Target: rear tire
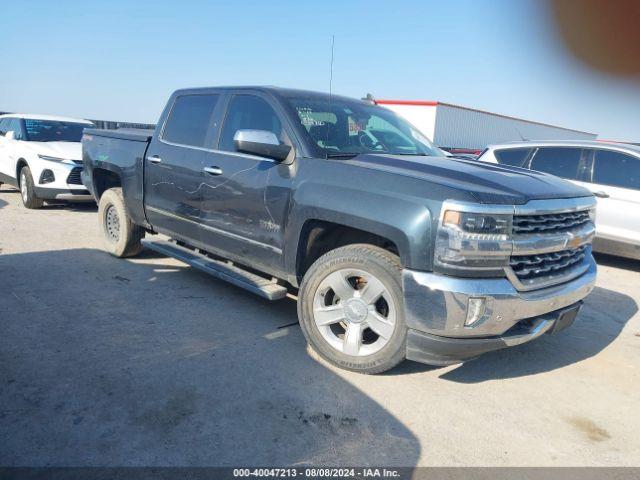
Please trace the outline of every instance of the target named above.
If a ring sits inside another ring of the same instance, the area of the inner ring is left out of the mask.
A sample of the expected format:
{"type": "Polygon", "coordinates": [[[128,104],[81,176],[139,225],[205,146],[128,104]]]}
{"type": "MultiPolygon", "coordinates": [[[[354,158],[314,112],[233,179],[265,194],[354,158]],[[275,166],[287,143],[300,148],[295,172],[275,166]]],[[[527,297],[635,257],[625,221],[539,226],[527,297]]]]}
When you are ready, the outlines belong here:
{"type": "Polygon", "coordinates": [[[298,299],[298,315],[302,330],[310,346],[318,355],[332,364],[344,369],[366,374],[380,373],[389,370],[405,359],[407,330],[404,315],[404,307],[401,280],[401,263],[397,256],[381,248],[366,244],[353,244],[332,250],[319,258],[307,271],[300,287],[298,299]]]}
{"type": "Polygon", "coordinates": [[[44,203],[44,200],[38,197],[35,192],[35,187],[30,169],[28,166],[24,166],[20,171],[18,177],[22,201],[24,206],[29,209],[38,209],[42,207],[44,203]]]}
{"type": "Polygon", "coordinates": [[[132,222],[132,221],[125,204],[121,188],[113,188],[104,192],[100,199],[98,213],[101,229],[103,235],[105,250],[109,253],[120,258],[135,256],[141,252],[143,248],[141,241],[145,234],[144,229],[132,222]]]}

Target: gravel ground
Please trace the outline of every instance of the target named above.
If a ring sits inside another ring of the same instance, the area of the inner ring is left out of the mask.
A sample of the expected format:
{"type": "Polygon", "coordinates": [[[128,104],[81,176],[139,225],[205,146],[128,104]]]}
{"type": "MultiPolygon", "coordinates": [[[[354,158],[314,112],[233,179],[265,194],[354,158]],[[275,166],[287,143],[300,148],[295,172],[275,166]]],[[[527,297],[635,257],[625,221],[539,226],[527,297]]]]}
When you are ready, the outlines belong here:
{"type": "Polygon", "coordinates": [[[489,354],[463,365],[438,368],[407,362],[385,375],[364,376],[336,369],[308,355],[297,321],[294,301],[268,302],[170,259],[148,252],[133,260],[114,259],[100,250],[95,206],[49,206],[33,212],[22,207],[18,193],[4,186],[0,190],[0,466],[130,466],[134,465],[213,466],[312,464],[320,465],[461,466],[543,465],[547,466],[640,465],[640,313],[640,263],[601,256],[598,284],[572,329],[519,347],[489,354]]]}

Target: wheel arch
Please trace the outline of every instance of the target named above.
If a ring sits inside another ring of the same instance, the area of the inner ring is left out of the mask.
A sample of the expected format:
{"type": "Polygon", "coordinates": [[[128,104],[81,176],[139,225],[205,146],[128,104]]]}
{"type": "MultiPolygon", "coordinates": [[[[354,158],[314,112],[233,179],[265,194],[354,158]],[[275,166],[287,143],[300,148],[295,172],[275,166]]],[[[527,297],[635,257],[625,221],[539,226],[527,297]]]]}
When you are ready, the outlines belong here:
{"type": "Polygon", "coordinates": [[[348,245],[365,243],[380,247],[396,255],[401,255],[397,242],[385,235],[353,226],[337,222],[313,218],[306,221],[302,226],[300,233],[300,237],[297,247],[295,269],[297,278],[301,279],[312,264],[320,257],[331,250],[348,245]]]}
{"type": "Polygon", "coordinates": [[[427,271],[431,269],[433,243],[432,232],[433,215],[428,201],[379,190],[361,190],[317,183],[306,182],[297,189],[294,195],[285,233],[285,269],[291,283],[298,284],[309,262],[304,260],[308,251],[310,239],[318,235],[314,230],[333,230],[338,235],[347,232],[347,240],[336,240],[331,244],[335,249],[339,244],[360,243],[372,243],[394,252],[399,255],[403,267],[427,271]]]}
{"type": "Polygon", "coordinates": [[[122,179],[121,172],[115,170],[102,168],[93,168],[92,175],[92,179],[95,198],[99,201],[103,193],[110,188],[122,187],[122,179]]]}
{"type": "Polygon", "coordinates": [[[17,160],[16,165],[16,182],[19,187],[20,185],[20,173],[22,169],[26,166],[28,167],[29,165],[27,161],[22,157],[17,160]]]}

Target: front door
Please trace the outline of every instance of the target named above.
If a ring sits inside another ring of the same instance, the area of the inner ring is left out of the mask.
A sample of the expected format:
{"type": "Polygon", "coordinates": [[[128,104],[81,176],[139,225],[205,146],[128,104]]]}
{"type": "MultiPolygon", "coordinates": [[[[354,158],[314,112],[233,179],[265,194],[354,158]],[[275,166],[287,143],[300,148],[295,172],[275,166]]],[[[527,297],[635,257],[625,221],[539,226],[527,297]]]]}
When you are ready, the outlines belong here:
{"type": "Polygon", "coordinates": [[[233,138],[236,132],[242,129],[265,130],[272,131],[283,143],[292,144],[282,114],[277,111],[278,107],[264,95],[243,93],[231,96],[223,124],[217,150],[207,157],[207,170],[205,174],[201,215],[203,241],[214,251],[222,251],[238,261],[246,260],[248,264],[270,271],[281,269],[284,233],[284,221],[289,202],[292,166],[267,158],[246,154],[236,151],[233,138]]]}
{"type": "Polygon", "coordinates": [[[200,240],[200,231],[199,227],[201,203],[203,198],[203,170],[217,132],[215,117],[220,95],[216,94],[184,94],[176,97],[162,129],[149,146],[145,160],[145,205],[148,220],[155,229],[176,238],[195,243],[200,240]]]}

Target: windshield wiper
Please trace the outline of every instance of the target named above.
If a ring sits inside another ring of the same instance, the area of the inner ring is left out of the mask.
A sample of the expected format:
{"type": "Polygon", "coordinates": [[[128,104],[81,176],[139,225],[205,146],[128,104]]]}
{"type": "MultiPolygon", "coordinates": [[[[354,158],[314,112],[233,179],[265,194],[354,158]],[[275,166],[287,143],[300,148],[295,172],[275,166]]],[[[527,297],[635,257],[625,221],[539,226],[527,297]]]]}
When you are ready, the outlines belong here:
{"type": "Polygon", "coordinates": [[[358,153],[350,153],[346,152],[344,153],[327,153],[326,156],[328,158],[343,158],[347,159],[352,158],[360,154],[358,153]]]}

